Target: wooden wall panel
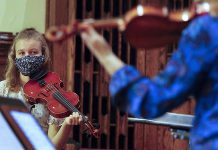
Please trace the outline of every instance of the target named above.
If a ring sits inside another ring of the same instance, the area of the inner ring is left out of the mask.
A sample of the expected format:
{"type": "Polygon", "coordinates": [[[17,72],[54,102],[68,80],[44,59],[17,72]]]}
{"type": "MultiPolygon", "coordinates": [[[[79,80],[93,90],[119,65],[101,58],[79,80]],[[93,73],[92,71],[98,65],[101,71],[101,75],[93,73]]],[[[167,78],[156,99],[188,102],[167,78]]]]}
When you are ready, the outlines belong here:
{"type": "MultiPolygon", "coordinates": [[[[60,44],[51,44],[53,65],[52,63],[52,69],[60,74],[68,90],[72,90],[79,94],[81,102],[81,111],[91,119],[96,120],[101,125],[102,131],[101,139],[88,138],[84,135],[80,134],[81,129],[77,127],[74,128],[72,137],[76,141],[80,143],[81,148],[86,149],[115,149],[156,150],[171,150],[175,149],[182,150],[187,149],[188,145],[188,141],[176,140],[170,136],[169,128],[160,126],[148,125],[136,123],[128,123],[127,120],[128,114],[124,114],[112,106],[111,103],[108,88],[110,79],[108,75],[86,48],[81,40],[79,36],[75,36],[60,44]]],[[[191,0],[122,0],[65,0],[61,1],[57,0],[47,0],[47,27],[54,25],[68,24],[73,19],[83,20],[87,18],[103,19],[123,16],[129,10],[138,4],[161,6],[168,6],[170,10],[183,9],[189,6],[191,0]]],[[[135,66],[145,75],[152,77],[162,69],[163,69],[172,53],[176,48],[176,43],[173,45],[168,45],[165,47],[150,51],[143,49],[137,50],[129,45],[125,39],[124,34],[115,29],[102,29],[98,31],[100,32],[112,46],[113,50],[124,62],[135,66]]],[[[191,101],[172,111],[174,112],[192,114],[193,112],[194,102],[191,101]]]]}
{"type": "Polygon", "coordinates": [[[5,71],[7,63],[8,52],[10,51],[10,48],[12,44],[14,36],[13,33],[9,32],[0,32],[0,81],[4,80],[5,78],[5,71]]]}
{"type": "MultiPolygon", "coordinates": [[[[60,26],[61,25],[68,24],[69,19],[68,18],[68,12],[69,2],[66,0],[61,1],[57,0],[47,0],[46,5],[47,3],[46,9],[47,7],[47,15],[46,15],[48,19],[46,21],[46,28],[56,25],[60,26]]],[[[70,66],[68,66],[68,55],[67,57],[68,51],[68,43],[67,41],[63,41],[62,43],[53,44],[50,43],[49,42],[52,55],[52,67],[53,71],[57,72],[63,80],[65,84],[66,82],[67,84],[67,70],[68,70],[70,66]]]]}

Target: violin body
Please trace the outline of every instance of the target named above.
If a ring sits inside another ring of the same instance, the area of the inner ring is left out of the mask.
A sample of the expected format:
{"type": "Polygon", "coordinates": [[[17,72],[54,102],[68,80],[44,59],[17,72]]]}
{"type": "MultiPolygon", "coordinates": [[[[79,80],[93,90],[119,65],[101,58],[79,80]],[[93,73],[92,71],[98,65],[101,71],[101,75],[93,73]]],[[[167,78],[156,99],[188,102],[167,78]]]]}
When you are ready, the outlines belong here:
{"type": "Polygon", "coordinates": [[[124,19],[126,23],[125,31],[125,35],[127,39],[127,40],[133,47],[138,48],[144,48],[149,49],[156,48],[167,45],[167,44],[171,44],[178,41],[184,28],[195,18],[199,16],[207,14],[209,10],[205,10],[203,6],[200,11],[198,8],[198,14],[196,11],[197,7],[201,6],[199,3],[198,5],[194,5],[191,9],[187,10],[174,11],[170,11],[165,7],[160,8],[156,7],[148,6],[143,6],[139,5],[135,8],[131,10],[125,15],[124,19]]]}
{"type": "Polygon", "coordinates": [[[144,48],[149,49],[156,48],[167,45],[167,44],[171,44],[178,41],[181,35],[182,30],[187,26],[189,22],[179,22],[170,20],[169,18],[158,16],[142,15],[144,16],[139,16],[134,18],[126,27],[125,34],[127,40],[130,44],[131,45],[136,48],[144,48]]]}
{"type": "Polygon", "coordinates": [[[59,100],[54,100],[54,95],[58,95],[56,94],[59,93],[67,99],[69,103],[78,108],[79,108],[79,97],[76,93],[72,92],[67,92],[63,90],[63,82],[62,82],[57,74],[53,72],[48,72],[44,77],[43,79],[46,84],[42,86],[37,81],[33,80],[31,80],[25,84],[23,89],[24,91],[25,96],[31,104],[42,103],[46,105],[51,115],[58,118],[61,118],[69,116],[72,112],[58,101],[59,100]]]}
{"type": "Polygon", "coordinates": [[[67,117],[74,112],[78,112],[80,116],[81,114],[82,120],[82,121],[81,125],[85,132],[97,138],[101,137],[100,136],[100,127],[99,125],[95,127],[88,119],[88,117],[83,115],[78,109],[80,106],[79,100],[79,96],[76,93],[72,92],[67,92],[63,90],[63,82],[62,82],[57,74],[53,72],[48,72],[43,70],[37,74],[35,74],[33,78],[26,83],[23,88],[24,94],[27,99],[29,103],[34,104],[39,103],[43,103],[47,108],[51,115],[57,118],[62,118],[67,117]]]}

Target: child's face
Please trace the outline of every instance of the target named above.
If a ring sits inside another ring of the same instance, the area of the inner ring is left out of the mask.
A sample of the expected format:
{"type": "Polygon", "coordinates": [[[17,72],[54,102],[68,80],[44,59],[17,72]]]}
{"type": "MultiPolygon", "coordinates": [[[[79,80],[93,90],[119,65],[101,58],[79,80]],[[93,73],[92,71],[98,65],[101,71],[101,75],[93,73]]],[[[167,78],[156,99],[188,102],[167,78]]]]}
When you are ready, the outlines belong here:
{"type": "Polygon", "coordinates": [[[17,58],[21,58],[25,56],[38,56],[42,55],[41,44],[39,41],[32,39],[20,39],[22,40],[18,40],[15,46],[16,59],[17,58]]]}

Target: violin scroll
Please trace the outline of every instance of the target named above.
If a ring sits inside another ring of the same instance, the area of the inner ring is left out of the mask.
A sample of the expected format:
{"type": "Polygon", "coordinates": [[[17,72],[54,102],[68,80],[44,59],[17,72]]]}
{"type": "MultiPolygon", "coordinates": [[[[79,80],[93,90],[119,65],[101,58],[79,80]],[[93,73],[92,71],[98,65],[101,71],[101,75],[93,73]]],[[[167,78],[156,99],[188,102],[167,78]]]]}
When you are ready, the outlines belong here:
{"type": "Polygon", "coordinates": [[[84,128],[84,132],[86,132],[87,133],[88,131],[88,135],[92,135],[97,138],[99,138],[101,134],[101,132],[99,124],[95,125],[97,124],[92,124],[89,120],[88,122],[88,117],[85,117],[84,122],[83,120],[82,128],[84,128]]]}
{"type": "Polygon", "coordinates": [[[45,36],[49,41],[56,42],[60,42],[77,33],[78,31],[78,24],[79,23],[75,22],[71,24],[66,26],[67,25],[63,25],[59,27],[55,26],[50,27],[45,34],[45,36]]]}

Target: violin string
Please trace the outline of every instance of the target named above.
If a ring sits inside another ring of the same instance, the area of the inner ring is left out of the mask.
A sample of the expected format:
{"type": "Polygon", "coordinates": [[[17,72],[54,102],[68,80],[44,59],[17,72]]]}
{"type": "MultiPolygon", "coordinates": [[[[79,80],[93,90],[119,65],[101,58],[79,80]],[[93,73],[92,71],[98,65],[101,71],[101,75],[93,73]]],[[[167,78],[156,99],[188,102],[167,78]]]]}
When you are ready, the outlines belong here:
{"type": "MultiPolygon", "coordinates": [[[[47,89],[53,90],[53,88],[55,93],[52,94],[54,94],[59,98],[64,100],[63,103],[67,105],[65,106],[71,106],[71,103],[70,105],[69,101],[67,101],[65,97],[61,94],[55,86],[49,84],[47,87],[49,88],[47,89]]],[[[71,111],[78,111],[72,104],[72,109],[74,109],[71,111]]]]}
{"type": "Polygon", "coordinates": [[[74,110],[71,111],[77,112],[81,115],[82,115],[77,108],[70,103],[59,91],[58,93],[54,93],[57,97],[61,98],[65,101],[63,101],[66,106],[68,106],[74,110]]]}
{"type": "Polygon", "coordinates": [[[79,113],[82,117],[83,123],[90,131],[91,129],[91,133],[93,133],[94,129],[95,129],[93,125],[89,124],[91,123],[89,122],[87,117],[82,114],[79,110],[66,99],[53,84],[49,84],[47,85],[48,89],[52,90],[53,88],[56,93],[54,93],[58,98],[62,98],[64,101],[62,102],[64,102],[66,106],[68,106],[74,110],[72,111],[75,111],[79,113]]]}
{"type": "Polygon", "coordinates": [[[52,91],[54,88],[54,92],[57,92],[55,93],[54,93],[57,97],[58,98],[61,100],[62,100],[64,101],[60,101],[64,103],[63,105],[65,106],[69,106],[68,107],[73,109],[70,111],[77,112],[82,116],[84,122],[86,119],[86,117],[73,105],[64,97],[54,85],[50,84],[49,84],[47,85],[48,89],[52,91]]]}

